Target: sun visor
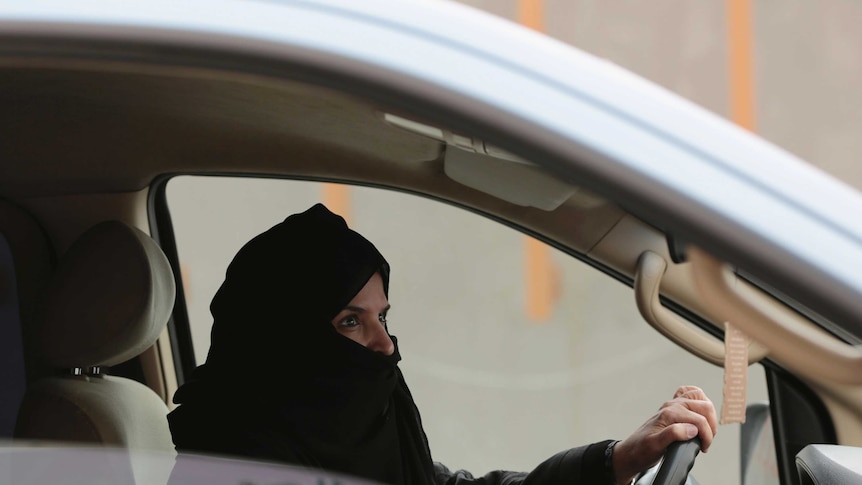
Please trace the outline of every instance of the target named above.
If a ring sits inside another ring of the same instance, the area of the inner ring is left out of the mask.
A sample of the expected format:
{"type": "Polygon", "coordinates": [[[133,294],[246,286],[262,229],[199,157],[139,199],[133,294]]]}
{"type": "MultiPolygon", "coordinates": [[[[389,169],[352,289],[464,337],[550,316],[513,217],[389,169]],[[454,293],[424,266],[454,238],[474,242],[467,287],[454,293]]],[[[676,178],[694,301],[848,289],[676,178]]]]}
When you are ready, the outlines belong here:
{"type": "Polygon", "coordinates": [[[556,179],[532,164],[500,158],[461,149],[449,144],[446,148],[444,163],[444,171],[447,176],[457,182],[519,206],[534,207],[551,212],[561,205],[575,193],[577,188],[556,179]]]}
{"type": "Polygon", "coordinates": [[[434,139],[445,144],[444,171],[448,177],[459,183],[519,206],[536,208],[547,211],[553,211],[569,199],[580,208],[590,208],[604,204],[604,200],[581,188],[565,183],[550,175],[534,164],[500,148],[476,138],[456,133],[434,126],[388,113],[383,113],[384,121],[405,130],[434,139]]]}

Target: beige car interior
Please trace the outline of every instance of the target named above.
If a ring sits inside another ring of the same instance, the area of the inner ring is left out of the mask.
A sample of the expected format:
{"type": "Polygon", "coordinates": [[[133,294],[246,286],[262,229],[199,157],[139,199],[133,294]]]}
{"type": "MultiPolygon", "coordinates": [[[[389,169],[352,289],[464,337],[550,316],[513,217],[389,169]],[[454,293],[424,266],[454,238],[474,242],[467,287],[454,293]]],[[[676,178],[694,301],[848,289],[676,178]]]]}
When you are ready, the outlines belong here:
{"type": "Polygon", "coordinates": [[[45,291],[38,317],[33,321],[29,339],[47,375],[32,380],[20,408],[15,433],[18,438],[51,441],[77,441],[172,452],[173,447],[165,416],[167,408],[163,400],[151,389],[133,380],[104,374],[102,369],[129,360],[153,345],[167,323],[174,301],[175,291],[172,273],[166,257],[150,237],[138,230],[118,221],[105,221],[87,230],[63,256],[45,291]]]}
{"type": "MultiPolygon", "coordinates": [[[[558,181],[552,198],[533,192],[513,193],[520,177],[552,177],[527,161],[515,160],[474,138],[440,130],[414,114],[393,112],[342,93],[262,76],[122,63],[3,59],[0,63],[0,99],[7,108],[0,112],[0,132],[15,143],[0,143],[0,159],[17,161],[2,164],[0,194],[33,216],[62,257],[48,294],[44,320],[24,319],[28,334],[47,337],[36,345],[40,356],[54,368],[86,370],[81,376],[43,377],[31,384],[21,422],[21,436],[45,438],[92,437],[98,441],[163,447],[167,430],[153,428],[175,388],[163,328],[173,301],[173,278],[163,255],[148,236],[147,198],[151,183],[165,174],[236,174],[336,181],[385,187],[427,195],[514,224],[526,233],[543,234],[547,241],[568,252],[579,253],[634,281],[633,297],[648,324],[696,356],[719,366],[724,362],[724,344],[663,306],[660,295],[694,312],[721,330],[729,319],[754,338],[749,348],[750,363],[768,357],[801,375],[826,402],[842,444],[862,445],[862,352],[836,340],[784,304],[736,276],[729,267],[692,247],[688,263],[673,264],[664,232],[569,181],[558,181]],[[131,381],[87,375],[86,368],[109,366],[142,352],[152,393],[131,381]],[[100,407],[93,423],[45,420],[64,406],[78,406],[73,395],[100,407]],[[101,429],[102,422],[127,423],[129,434],[101,429]],[[507,173],[499,179],[482,178],[483,171],[499,169],[507,173]],[[842,370],[817,364],[841,361],[842,370]],[[106,220],[122,221],[138,230],[116,223],[95,225],[106,220]],[[126,297],[115,294],[131,284],[126,297]],[[414,121],[413,128],[392,119],[414,121]],[[51,427],[61,434],[46,436],[51,427]]],[[[33,289],[20,292],[32,299],[33,289]]]]}

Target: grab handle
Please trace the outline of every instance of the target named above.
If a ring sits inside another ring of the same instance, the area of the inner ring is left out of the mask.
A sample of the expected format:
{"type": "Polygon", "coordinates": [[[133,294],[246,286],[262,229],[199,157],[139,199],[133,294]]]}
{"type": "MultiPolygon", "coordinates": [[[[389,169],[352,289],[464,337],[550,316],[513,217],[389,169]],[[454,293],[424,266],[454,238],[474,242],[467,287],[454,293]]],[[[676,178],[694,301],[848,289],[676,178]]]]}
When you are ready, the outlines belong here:
{"type": "Polygon", "coordinates": [[[783,364],[804,376],[846,384],[862,385],[862,347],[844,343],[815,327],[791,319],[777,319],[759,309],[756,302],[749,296],[734,290],[732,283],[733,276],[727,266],[699,248],[690,247],[687,255],[692,265],[694,280],[712,318],[730,321],[739,329],[752,338],[765,343],[770,346],[770,355],[783,364]]]}
{"type": "MultiPolygon", "coordinates": [[[[660,301],[660,285],[667,268],[667,262],[663,257],[653,251],[646,251],[639,257],[634,283],[634,287],[637,307],[644,319],[664,336],[693,354],[717,366],[724,366],[725,343],[702,331],[664,307],[660,301]]],[[[768,349],[753,341],[749,347],[749,364],[759,361],[767,355],[768,349]]]]}

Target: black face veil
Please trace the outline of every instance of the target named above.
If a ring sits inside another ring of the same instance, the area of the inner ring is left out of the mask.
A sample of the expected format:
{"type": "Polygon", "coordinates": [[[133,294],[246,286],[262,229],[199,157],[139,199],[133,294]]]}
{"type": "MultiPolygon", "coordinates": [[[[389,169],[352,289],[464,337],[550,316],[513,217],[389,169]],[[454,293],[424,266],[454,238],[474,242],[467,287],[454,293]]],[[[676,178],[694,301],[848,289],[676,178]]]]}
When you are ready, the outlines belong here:
{"type": "Polygon", "coordinates": [[[400,359],[397,346],[392,357],[377,353],[339,334],[330,322],[360,290],[375,272],[380,274],[388,297],[389,265],[369,240],[349,229],[343,219],[319,204],[302,213],[294,215],[248,242],[236,255],[210,307],[214,318],[211,347],[205,364],[197,368],[189,381],[178,390],[173,401],[181,405],[168,416],[174,441],[180,451],[199,451],[250,456],[324,468],[394,484],[433,484],[431,456],[418,412],[396,362],[400,359]]]}

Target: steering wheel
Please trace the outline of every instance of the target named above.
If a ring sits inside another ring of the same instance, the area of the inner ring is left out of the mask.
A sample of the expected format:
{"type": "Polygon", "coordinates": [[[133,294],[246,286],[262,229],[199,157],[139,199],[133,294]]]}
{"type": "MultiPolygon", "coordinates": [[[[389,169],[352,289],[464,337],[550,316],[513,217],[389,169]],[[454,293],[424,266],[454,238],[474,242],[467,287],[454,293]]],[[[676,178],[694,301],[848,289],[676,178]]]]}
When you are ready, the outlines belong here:
{"type": "Polygon", "coordinates": [[[701,445],[700,439],[696,437],[690,440],[675,442],[668,447],[660,464],[641,475],[636,481],[636,485],[698,485],[694,478],[689,477],[689,473],[693,466],[696,457],[699,452],[701,445]]]}

